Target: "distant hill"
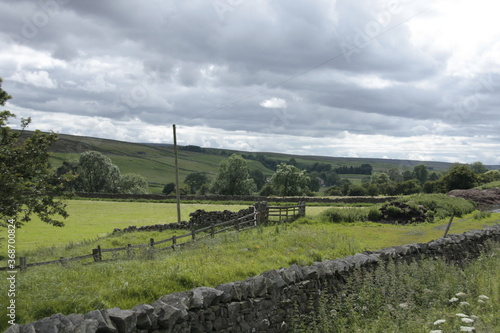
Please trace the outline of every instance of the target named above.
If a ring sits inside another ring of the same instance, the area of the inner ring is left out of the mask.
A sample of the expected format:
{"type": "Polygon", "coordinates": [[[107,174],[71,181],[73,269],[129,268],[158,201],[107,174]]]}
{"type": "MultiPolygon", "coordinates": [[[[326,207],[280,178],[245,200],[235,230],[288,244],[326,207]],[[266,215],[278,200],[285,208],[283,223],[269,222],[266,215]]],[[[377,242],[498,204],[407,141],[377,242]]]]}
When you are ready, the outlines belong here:
{"type": "MultiPolygon", "coordinates": [[[[51,162],[54,168],[59,167],[64,161],[78,158],[79,154],[91,150],[99,151],[109,157],[120,169],[122,173],[138,173],[147,178],[150,183],[151,191],[155,193],[161,192],[165,184],[175,181],[175,166],[173,144],[136,143],[82,136],[59,134],[59,140],[50,148],[53,155],[51,162]]],[[[179,146],[179,172],[181,182],[189,174],[195,172],[203,172],[211,177],[216,174],[219,163],[236,152],[248,160],[249,169],[260,169],[266,176],[271,176],[275,171],[256,159],[257,155],[262,159],[274,161],[278,163],[287,162],[294,159],[298,167],[303,168],[311,166],[315,163],[329,163],[334,168],[345,166],[359,166],[363,164],[370,164],[375,172],[385,171],[392,168],[413,169],[414,166],[422,163],[427,165],[431,170],[440,171],[448,169],[452,164],[444,162],[369,158],[358,158],[296,155],[266,152],[251,152],[221,149],[207,148],[195,146],[179,146]]],[[[359,182],[363,175],[341,175],[342,177],[351,179],[359,182]]],[[[491,169],[498,169],[500,166],[487,166],[491,169]]]]}

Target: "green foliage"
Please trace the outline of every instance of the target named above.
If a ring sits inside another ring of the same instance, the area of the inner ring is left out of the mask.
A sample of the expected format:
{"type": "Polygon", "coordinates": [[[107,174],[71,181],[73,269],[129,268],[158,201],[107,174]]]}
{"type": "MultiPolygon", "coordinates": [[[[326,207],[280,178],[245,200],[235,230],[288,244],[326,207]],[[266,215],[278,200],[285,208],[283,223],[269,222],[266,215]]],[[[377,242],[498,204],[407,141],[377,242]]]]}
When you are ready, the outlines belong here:
{"type": "Polygon", "coordinates": [[[89,151],[80,155],[78,163],[78,176],[80,183],[79,191],[95,193],[99,192],[116,193],[118,192],[118,187],[120,179],[120,172],[117,166],[113,164],[110,158],[97,151],[89,151]]]}
{"type": "Polygon", "coordinates": [[[321,213],[319,216],[319,220],[326,222],[340,223],[347,222],[347,223],[368,221],[369,212],[374,209],[366,208],[329,208],[321,213]]]}
{"type": "Polygon", "coordinates": [[[412,194],[421,192],[422,188],[416,179],[411,179],[405,181],[396,183],[395,190],[395,194],[409,195],[412,194]]]}
{"type": "Polygon", "coordinates": [[[493,214],[489,211],[482,211],[478,210],[473,213],[473,218],[477,220],[483,219],[491,217],[491,214],[493,214]]]}
{"type": "MultiPolygon", "coordinates": [[[[53,133],[47,134],[37,131],[27,138],[20,138],[25,129],[31,122],[30,118],[21,120],[22,132],[12,131],[7,125],[10,119],[16,116],[9,111],[0,111],[0,117],[0,216],[0,224],[4,225],[2,220],[15,219],[17,227],[31,220],[31,214],[36,214],[42,221],[55,226],[63,226],[64,223],[52,217],[58,215],[64,218],[68,216],[63,203],[55,200],[55,196],[63,194],[63,185],[54,185],[55,175],[49,163],[49,148],[59,137],[53,133]]],[[[1,87],[2,81],[0,77],[0,106],[4,105],[7,100],[11,98],[1,87]]],[[[68,180],[63,175],[62,180],[68,180]]]]}
{"type": "Polygon", "coordinates": [[[184,182],[185,183],[190,186],[190,193],[194,194],[195,193],[204,185],[208,183],[208,178],[206,174],[201,172],[190,173],[185,179],[184,182]]]}
{"type": "Polygon", "coordinates": [[[249,174],[247,162],[239,155],[234,154],[227,159],[221,162],[214,182],[212,188],[213,193],[223,195],[247,195],[253,192],[257,188],[253,180],[249,178],[249,174]]]}
{"type": "Polygon", "coordinates": [[[444,175],[442,179],[446,190],[449,191],[456,189],[468,189],[472,188],[477,185],[478,177],[468,166],[464,165],[456,164],[444,175]]]}
{"type": "Polygon", "coordinates": [[[110,158],[99,152],[95,151],[87,151],[79,156],[78,161],[65,161],[56,171],[57,174],[71,173],[75,176],[71,182],[64,184],[67,190],[95,193],[103,192],[110,193],[144,194],[149,192],[147,179],[141,175],[131,173],[122,175],[119,168],[114,164],[110,158]]]}
{"type": "Polygon", "coordinates": [[[488,170],[488,169],[483,163],[478,161],[471,164],[469,166],[472,171],[477,174],[483,174],[487,172],[488,170]]]}
{"type": "Polygon", "coordinates": [[[310,182],[310,179],[305,170],[301,170],[294,166],[281,163],[278,167],[276,171],[271,178],[270,183],[274,190],[277,195],[284,196],[297,196],[309,192],[308,186],[310,182]]]}
{"type": "Polygon", "coordinates": [[[367,190],[363,187],[359,185],[351,185],[348,192],[348,196],[365,196],[368,194],[367,190]]]}
{"type": "Polygon", "coordinates": [[[491,170],[479,175],[478,175],[480,183],[483,184],[485,184],[495,182],[500,182],[500,171],[498,170],[491,170]]]}
{"type": "Polygon", "coordinates": [[[438,329],[447,332],[465,331],[460,327],[475,327],[474,331],[483,332],[496,332],[500,324],[500,303],[496,300],[500,299],[500,245],[492,243],[489,249],[483,253],[481,257],[463,269],[442,260],[425,260],[408,264],[390,262],[386,265],[381,265],[373,271],[359,271],[347,279],[346,285],[332,295],[324,293],[314,311],[304,319],[296,319],[293,332],[401,332],[414,333],[434,331],[438,329]],[[462,321],[463,317],[473,319],[469,324],[462,321]]]}
{"type": "Polygon", "coordinates": [[[125,174],[121,176],[119,188],[119,193],[136,194],[144,194],[148,193],[148,183],[145,177],[138,174],[125,174]]]}
{"type": "Polygon", "coordinates": [[[162,193],[167,194],[165,195],[173,194],[171,193],[175,192],[175,187],[176,189],[175,183],[169,183],[165,185],[162,191],[162,193]]]}
{"type": "Polygon", "coordinates": [[[429,171],[427,166],[424,164],[420,164],[416,166],[415,166],[413,170],[413,174],[420,184],[424,184],[428,179],[429,175],[429,171]]]}
{"type": "Polygon", "coordinates": [[[414,204],[421,205],[428,209],[433,211],[436,217],[440,219],[443,218],[448,217],[453,214],[458,218],[475,210],[475,204],[472,202],[461,198],[451,197],[445,194],[416,194],[404,198],[401,202],[407,203],[411,202],[414,204]]]}
{"type": "Polygon", "coordinates": [[[257,191],[259,191],[262,189],[266,182],[266,177],[262,171],[258,169],[254,169],[250,171],[249,175],[254,181],[256,185],[257,191]]]}

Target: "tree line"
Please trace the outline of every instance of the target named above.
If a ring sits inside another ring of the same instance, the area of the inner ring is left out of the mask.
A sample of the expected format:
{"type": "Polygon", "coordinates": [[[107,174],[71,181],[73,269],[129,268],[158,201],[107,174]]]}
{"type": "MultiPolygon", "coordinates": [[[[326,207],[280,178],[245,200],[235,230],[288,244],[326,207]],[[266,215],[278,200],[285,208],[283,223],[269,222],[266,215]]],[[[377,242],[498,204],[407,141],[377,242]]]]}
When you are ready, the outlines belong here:
{"type": "MultiPolygon", "coordinates": [[[[243,156],[235,154],[221,162],[214,180],[211,182],[207,174],[200,172],[189,174],[181,187],[181,194],[196,194],[245,195],[256,194],[268,196],[272,195],[283,196],[311,196],[317,194],[322,186],[326,188],[323,194],[334,196],[366,196],[389,195],[405,195],[417,193],[445,193],[454,189],[468,189],[486,183],[500,180],[500,170],[488,170],[480,161],[468,165],[460,164],[453,165],[449,170],[442,172],[437,172],[430,169],[424,164],[420,164],[409,170],[393,168],[383,172],[374,172],[371,164],[364,164],[358,167],[341,167],[340,170],[358,170],[358,174],[367,175],[362,180],[360,185],[354,184],[349,180],[339,176],[338,169],[327,163],[315,163],[302,169],[297,167],[297,162],[292,158],[287,163],[283,162],[277,164],[276,169],[270,178],[266,177],[260,169],[249,170],[246,160],[243,156]]],[[[171,183],[165,186],[163,193],[170,194],[176,190],[175,184],[171,183]]],[[[253,160],[265,161],[268,166],[269,159],[260,157],[253,160]]]]}

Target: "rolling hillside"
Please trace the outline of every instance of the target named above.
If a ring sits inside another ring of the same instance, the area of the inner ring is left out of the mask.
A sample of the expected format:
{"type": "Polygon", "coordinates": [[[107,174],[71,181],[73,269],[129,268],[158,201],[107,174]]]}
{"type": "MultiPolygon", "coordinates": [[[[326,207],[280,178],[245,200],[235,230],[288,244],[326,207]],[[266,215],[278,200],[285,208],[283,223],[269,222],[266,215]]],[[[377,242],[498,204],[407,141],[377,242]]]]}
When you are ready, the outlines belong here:
{"type": "MultiPolygon", "coordinates": [[[[77,159],[79,154],[91,150],[98,151],[108,156],[120,169],[122,173],[137,173],[146,177],[150,183],[151,191],[155,193],[161,192],[164,185],[175,181],[174,156],[173,145],[163,144],[134,143],[89,137],[60,134],[59,139],[53,146],[51,150],[53,154],[52,165],[56,168],[67,160],[77,159]]],[[[405,160],[316,156],[307,156],[262,152],[246,152],[230,150],[194,147],[195,146],[181,146],[179,150],[179,167],[181,183],[188,174],[195,172],[205,172],[211,177],[216,173],[219,163],[235,152],[247,158],[249,169],[260,169],[266,176],[271,176],[273,171],[254,159],[257,155],[261,155],[270,160],[282,162],[287,162],[293,157],[300,168],[317,163],[330,163],[334,168],[342,166],[358,166],[365,163],[371,164],[374,171],[383,171],[393,168],[412,169],[416,164],[425,163],[431,170],[442,171],[450,167],[451,163],[439,162],[428,162],[405,160]]],[[[361,175],[341,175],[341,177],[351,179],[359,183],[361,175]]]]}

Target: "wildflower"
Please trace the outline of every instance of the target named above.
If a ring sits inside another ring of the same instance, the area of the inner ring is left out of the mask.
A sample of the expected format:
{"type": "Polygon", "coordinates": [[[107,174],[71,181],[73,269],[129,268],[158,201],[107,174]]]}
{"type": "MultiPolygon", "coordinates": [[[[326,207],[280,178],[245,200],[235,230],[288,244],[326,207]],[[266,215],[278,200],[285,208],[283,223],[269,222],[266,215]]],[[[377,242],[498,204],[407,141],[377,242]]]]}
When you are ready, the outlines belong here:
{"type": "Polygon", "coordinates": [[[463,292],[460,292],[455,295],[458,297],[464,297],[467,295],[463,292]]]}
{"type": "Polygon", "coordinates": [[[479,299],[485,301],[483,300],[488,300],[489,298],[489,297],[485,295],[481,295],[478,297],[479,299]]]}
{"type": "Polygon", "coordinates": [[[430,333],[443,333],[443,331],[441,330],[431,330],[430,333]]]}
{"type": "Polygon", "coordinates": [[[461,320],[463,323],[470,324],[474,323],[474,319],[468,318],[461,318],[461,320]]]}
{"type": "Polygon", "coordinates": [[[470,303],[463,301],[464,302],[460,302],[460,306],[470,306],[470,303]]]}
{"type": "Polygon", "coordinates": [[[484,304],[487,303],[483,300],[479,299],[478,302],[479,303],[484,304]]]}
{"type": "Polygon", "coordinates": [[[475,320],[479,319],[479,317],[475,315],[472,315],[469,317],[475,320]]]}
{"type": "Polygon", "coordinates": [[[459,301],[459,299],[455,297],[452,298],[448,301],[451,303],[453,303],[459,301]]]}
{"type": "Polygon", "coordinates": [[[469,316],[465,314],[461,313],[457,313],[456,316],[463,318],[469,318],[469,316]]]}
{"type": "Polygon", "coordinates": [[[408,309],[409,306],[408,303],[404,302],[406,303],[401,303],[400,302],[399,307],[403,309],[408,309]]]}
{"type": "Polygon", "coordinates": [[[439,325],[446,322],[446,320],[442,319],[438,320],[437,320],[432,324],[435,325],[439,325]]]}
{"type": "Polygon", "coordinates": [[[465,332],[473,332],[476,330],[474,329],[476,328],[472,327],[461,326],[460,329],[460,331],[465,332]]]}

